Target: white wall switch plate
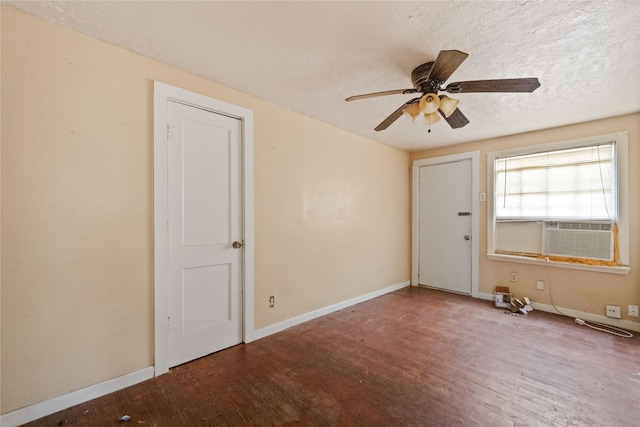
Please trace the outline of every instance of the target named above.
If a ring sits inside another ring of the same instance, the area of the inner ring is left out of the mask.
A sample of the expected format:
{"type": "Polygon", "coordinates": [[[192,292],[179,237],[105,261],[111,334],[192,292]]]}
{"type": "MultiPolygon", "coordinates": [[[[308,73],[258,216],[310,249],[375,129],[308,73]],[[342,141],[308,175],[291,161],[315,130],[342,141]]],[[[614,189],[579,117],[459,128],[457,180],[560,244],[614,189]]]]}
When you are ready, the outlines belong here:
{"type": "Polygon", "coordinates": [[[541,291],[544,290],[544,281],[542,280],[537,280],[536,283],[536,289],[541,291]]]}

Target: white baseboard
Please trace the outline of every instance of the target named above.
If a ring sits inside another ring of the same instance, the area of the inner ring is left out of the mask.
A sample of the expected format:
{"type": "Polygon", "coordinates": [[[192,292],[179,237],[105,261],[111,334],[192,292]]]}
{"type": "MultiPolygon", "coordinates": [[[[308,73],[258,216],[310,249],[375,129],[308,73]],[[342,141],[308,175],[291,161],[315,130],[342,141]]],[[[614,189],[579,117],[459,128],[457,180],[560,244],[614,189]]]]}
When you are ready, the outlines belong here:
{"type": "MultiPolygon", "coordinates": [[[[536,310],[563,315],[573,318],[577,318],[588,321],[596,322],[636,332],[640,332],[640,323],[622,319],[617,319],[611,318],[601,315],[560,307],[559,306],[557,311],[552,305],[533,302],[531,306],[536,310]],[[559,309],[561,313],[557,313],[559,309]]],[[[493,294],[488,294],[484,293],[479,295],[479,299],[494,301],[493,294]]]]}
{"type": "Polygon", "coordinates": [[[133,372],[96,384],[32,405],[4,414],[0,416],[0,426],[5,427],[13,427],[24,424],[54,413],[85,402],[93,399],[122,389],[154,377],[154,367],[152,366],[133,372]]]}
{"type": "Polygon", "coordinates": [[[405,287],[409,286],[410,281],[407,281],[394,285],[366,294],[338,303],[319,309],[294,317],[254,331],[254,339],[259,339],[276,333],[297,325],[319,317],[345,308],[383,295],[405,287]]]}
{"type": "Polygon", "coordinates": [[[478,293],[478,299],[493,301],[494,299],[494,295],[492,294],[482,293],[478,293]]]}

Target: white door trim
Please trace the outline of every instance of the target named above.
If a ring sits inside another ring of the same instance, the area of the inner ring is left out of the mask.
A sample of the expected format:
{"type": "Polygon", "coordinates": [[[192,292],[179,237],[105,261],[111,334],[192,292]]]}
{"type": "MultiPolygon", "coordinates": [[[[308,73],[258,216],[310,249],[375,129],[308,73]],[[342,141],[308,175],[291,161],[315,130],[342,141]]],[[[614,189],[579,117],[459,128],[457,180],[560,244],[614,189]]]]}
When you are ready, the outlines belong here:
{"type": "Polygon", "coordinates": [[[471,190],[472,196],[472,213],[471,218],[472,238],[471,245],[472,249],[471,260],[471,295],[476,298],[478,297],[479,236],[479,216],[480,212],[479,207],[479,161],[480,151],[469,152],[437,157],[424,159],[414,160],[412,167],[412,272],[411,285],[418,286],[419,242],[418,228],[419,224],[419,187],[418,183],[419,169],[422,166],[438,165],[470,159],[472,167],[472,186],[471,190]]]}
{"type": "Polygon", "coordinates": [[[167,104],[170,100],[239,119],[242,125],[243,214],[244,259],[243,264],[243,342],[247,343],[254,340],[254,270],[253,165],[253,114],[251,110],[166,84],[158,81],[154,81],[154,230],[155,340],[155,377],[168,372],[168,295],[169,291],[168,278],[168,156],[168,142],[167,133],[168,117],[167,104]]]}

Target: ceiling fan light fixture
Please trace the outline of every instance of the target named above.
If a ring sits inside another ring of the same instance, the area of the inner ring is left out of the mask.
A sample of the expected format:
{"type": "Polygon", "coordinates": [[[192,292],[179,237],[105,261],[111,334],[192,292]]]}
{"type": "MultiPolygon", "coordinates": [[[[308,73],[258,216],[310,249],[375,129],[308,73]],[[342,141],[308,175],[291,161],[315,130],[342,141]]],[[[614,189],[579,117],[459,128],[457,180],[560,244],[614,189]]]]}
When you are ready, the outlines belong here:
{"type": "Polygon", "coordinates": [[[426,115],[432,114],[437,111],[440,105],[440,99],[437,94],[432,93],[428,93],[421,97],[419,103],[419,107],[422,112],[426,115]]]}
{"type": "Polygon", "coordinates": [[[449,118],[457,108],[459,104],[459,100],[457,99],[451,98],[443,94],[440,98],[440,103],[439,108],[442,112],[444,114],[445,118],[449,118]]]}
{"type": "Polygon", "coordinates": [[[428,114],[424,114],[424,123],[427,124],[431,125],[436,123],[440,120],[440,116],[437,112],[438,111],[428,114]]]}
{"type": "Polygon", "coordinates": [[[416,122],[416,121],[421,114],[421,111],[419,107],[418,103],[413,103],[408,106],[402,110],[404,115],[406,116],[414,122],[416,122]]]}

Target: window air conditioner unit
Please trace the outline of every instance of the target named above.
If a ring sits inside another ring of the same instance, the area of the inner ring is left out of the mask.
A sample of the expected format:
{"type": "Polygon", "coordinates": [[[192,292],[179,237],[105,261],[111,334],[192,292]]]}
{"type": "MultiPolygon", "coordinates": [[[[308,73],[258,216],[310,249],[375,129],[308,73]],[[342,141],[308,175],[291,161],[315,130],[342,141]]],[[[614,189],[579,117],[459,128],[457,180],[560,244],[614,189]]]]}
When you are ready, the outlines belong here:
{"type": "Polygon", "coordinates": [[[544,254],[562,256],[576,258],[581,258],[608,261],[613,261],[614,251],[614,242],[613,223],[609,222],[574,222],[552,221],[544,221],[542,241],[544,254]]]}

